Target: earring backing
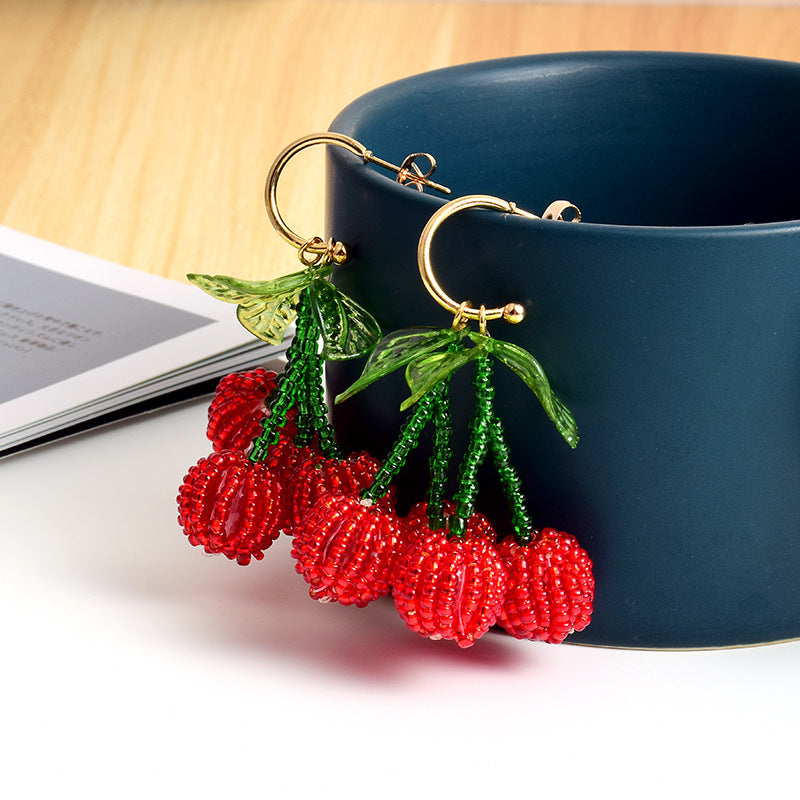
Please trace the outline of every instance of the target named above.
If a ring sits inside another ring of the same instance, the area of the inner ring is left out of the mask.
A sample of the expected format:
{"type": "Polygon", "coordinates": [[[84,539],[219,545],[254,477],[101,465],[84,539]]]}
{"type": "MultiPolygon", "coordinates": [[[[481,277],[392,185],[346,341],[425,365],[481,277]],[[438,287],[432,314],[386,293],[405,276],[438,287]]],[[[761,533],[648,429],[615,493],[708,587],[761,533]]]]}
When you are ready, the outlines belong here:
{"type": "Polygon", "coordinates": [[[310,265],[326,259],[337,264],[345,263],[350,257],[346,244],[329,239],[326,243],[321,237],[304,238],[293,231],[285,222],[278,207],[277,198],[277,184],[283,169],[291,158],[304,149],[317,144],[324,144],[340,146],[360,157],[364,163],[373,163],[397,174],[397,182],[410,185],[421,191],[428,187],[445,194],[450,194],[451,189],[429,179],[437,167],[435,158],[427,153],[413,153],[407,156],[399,166],[378,157],[358,141],[345,135],[333,132],[307,135],[288,145],[275,159],[269,171],[265,186],[265,205],[271,223],[281,237],[300,251],[299,255],[303,263],[310,265]],[[429,166],[424,173],[416,162],[422,158],[427,159],[429,166]]]}

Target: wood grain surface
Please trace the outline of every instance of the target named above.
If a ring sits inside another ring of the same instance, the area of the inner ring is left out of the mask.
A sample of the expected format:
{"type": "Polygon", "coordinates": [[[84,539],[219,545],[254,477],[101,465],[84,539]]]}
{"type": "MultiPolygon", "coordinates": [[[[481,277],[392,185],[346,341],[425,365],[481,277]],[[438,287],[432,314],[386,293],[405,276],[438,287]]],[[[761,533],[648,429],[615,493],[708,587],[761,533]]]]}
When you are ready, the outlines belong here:
{"type": "MultiPolygon", "coordinates": [[[[800,61],[800,6],[706,5],[691,6],[434,2],[321,2],[253,0],[1,0],[0,5],[0,223],[128,266],[179,279],[189,270],[265,278],[296,269],[295,252],[272,231],[263,208],[263,183],[269,164],[283,146],[297,137],[326,128],[338,111],[361,94],[384,83],[433,68],[477,60],[532,53],[602,49],[669,50],[729,53],[800,61]]],[[[321,155],[307,152],[287,169],[281,184],[281,206],[294,229],[310,235],[321,232],[322,182],[321,155]]]]}

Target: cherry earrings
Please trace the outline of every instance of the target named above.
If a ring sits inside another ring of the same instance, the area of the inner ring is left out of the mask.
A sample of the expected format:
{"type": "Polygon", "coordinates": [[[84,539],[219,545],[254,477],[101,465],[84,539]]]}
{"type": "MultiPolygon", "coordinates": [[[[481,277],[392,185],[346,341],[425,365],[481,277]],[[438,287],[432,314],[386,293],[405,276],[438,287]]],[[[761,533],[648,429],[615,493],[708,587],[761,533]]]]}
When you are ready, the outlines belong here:
{"type": "MultiPolygon", "coordinates": [[[[247,282],[220,276],[189,276],[196,284],[220,299],[237,303],[239,320],[258,337],[278,342],[293,319],[297,329],[280,376],[259,370],[224,378],[209,409],[209,429],[215,452],[190,469],[178,493],[179,520],[190,542],[245,564],[260,557],[282,530],[293,537],[292,556],[314,599],[361,606],[390,593],[401,619],[413,630],[430,639],[450,639],[467,648],[496,623],[517,638],[558,642],[590,622],[594,591],[591,560],[572,535],[534,525],[494,401],[493,371],[495,361],[510,368],[525,382],[571,448],[578,444],[577,428],[571,413],[555,395],[540,364],[525,349],[489,336],[488,323],[496,318],[519,324],[525,313],[514,301],[496,309],[452,301],[435,279],[430,254],[432,237],[447,217],[476,207],[532,217],[512,204],[488,195],[468,195],[445,204],[430,219],[419,240],[418,264],[422,281],[434,299],[454,315],[450,327],[398,330],[382,338],[376,321],[328,280],[335,265],[348,259],[347,245],[317,237],[305,241],[288,229],[277,210],[275,187],[284,164],[301,148],[321,142],[343,146],[362,157],[397,172],[402,182],[445,190],[430,180],[436,161],[424,175],[415,164],[424,154],[410,155],[399,168],[377,159],[359,143],[338,134],[322,134],[294,142],[276,159],[267,182],[267,207],[276,230],[297,248],[304,270],[272,281],[247,282]],[[327,417],[322,385],[323,360],[368,356],[361,378],[337,398],[338,403],[395,370],[404,367],[410,394],[400,409],[411,410],[392,448],[381,462],[365,452],[342,456],[327,417]],[[392,484],[427,426],[433,426],[429,489],[407,515],[397,515],[392,484]],[[449,407],[450,376],[469,364],[473,369],[474,410],[453,490],[449,491],[453,427],[449,407]],[[491,454],[511,513],[513,533],[500,541],[490,520],[475,510],[479,468],[491,454]]],[[[580,217],[575,206],[560,200],[544,213],[551,218],[580,217]]]]}
{"type": "MultiPolygon", "coordinates": [[[[336,399],[340,402],[394,370],[404,367],[410,395],[400,408],[414,408],[383,467],[361,495],[366,503],[380,499],[427,424],[433,422],[434,430],[428,494],[394,528],[397,540],[387,566],[395,607],[409,627],[426,637],[453,639],[462,647],[470,646],[496,622],[517,638],[561,642],[572,630],[582,630],[589,622],[593,606],[594,584],[591,561],[572,535],[550,529],[535,528],[506,439],[503,425],[494,408],[493,361],[498,361],[515,371],[531,390],[570,447],[578,445],[577,427],[571,413],[555,395],[540,364],[522,347],[490,337],[486,326],[492,318],[518,323],[525,317],[521,305],[512,302],[497,308],[475,307],[452,300],[435,280],[430,257],[432,236],[450,215],[473,208],[486,208],[512,214],[534,216],[501,199],[484,195],[471,195],[449,202],[432,216],[421,235],[417,258],[423,283],[437,302],[454,315],[450,328],[420,328],[397,331],[383,338],[372,351],[360,378],[336,399]],[[451,374],[469,364],[473,364],[474,411],[453,497],[445,497],[452,451],[448,391],[451,374]],[[513,534],[500,541],[490,521],[474,511],[478,490],[478,470],[490,453],[511,511],[513,534]],[[478,331],[469,330],[468,321],[478,321],[478,331]]],[[[305,530],[316,525],[309,519],[305,530]]],[[[303,566],[302,554],[295,555],[303,566]]]]}

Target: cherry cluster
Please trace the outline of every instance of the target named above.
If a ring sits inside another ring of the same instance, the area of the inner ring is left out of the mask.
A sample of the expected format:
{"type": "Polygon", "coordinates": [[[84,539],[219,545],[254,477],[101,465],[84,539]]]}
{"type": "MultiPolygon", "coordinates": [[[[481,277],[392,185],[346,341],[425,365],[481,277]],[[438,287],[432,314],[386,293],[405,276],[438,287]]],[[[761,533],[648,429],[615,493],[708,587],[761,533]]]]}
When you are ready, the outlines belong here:
{"type": "Polygon", "coordinates": [[[284,532],[290,534],[318,498],[329,490],[353,492],[363,488],[377,472],[379,463],[366,453],[356,453],[344,459],[326,457],[316,443],[297,445],[297,408],[289,409],[275,443],[269,447],[263,460],[251,460],[250,453],[253,442],[258,440],[269,414],[267,399],[277,386],[278,374],[260,368],[252,371],[230,374],[220,381],[209,409],[207,433],[214,451],[191,468],[185,476],[178,495],[179,521],[191,544],[201,546],[210,554],[223,554],[243,565],[263,558],[264,551],[284,532]]]}
{"type": "Polygon", "coordinates": [[[508,536],[500,541],[489,520],[462,501],[430,497],[399,517],[389,479],[402,464],[419,431],[437,408],[437,392],[425,396],[396,448],[382,464],[364,451],[346,456],[324,450],[325,437],[298,436],[298,417],[305,409],[283,409],[280,420],[270,419],[283,376],[260,369],[227,376],[220,383],[209,409],[208,435],[215,451],[188,470],[178,495],[179,521],[191,543],[245,564],[259,558],[282,532],[293,537],[292,555],[313,599],[361,607],[390,593],[398,612],[409,628],[428,638],[455,640],[460,647],[469,647],[496,623],[517,638],[557,643],[588,625],[592,612],[594,585],[591,560],[572,535],[547,528],[524,537],[508,536]],[[266,428],[274,432],[257,461],[251,456],[266,428]],[[457,531],[445,523],[449,518],[463,522],[457,531]]]}

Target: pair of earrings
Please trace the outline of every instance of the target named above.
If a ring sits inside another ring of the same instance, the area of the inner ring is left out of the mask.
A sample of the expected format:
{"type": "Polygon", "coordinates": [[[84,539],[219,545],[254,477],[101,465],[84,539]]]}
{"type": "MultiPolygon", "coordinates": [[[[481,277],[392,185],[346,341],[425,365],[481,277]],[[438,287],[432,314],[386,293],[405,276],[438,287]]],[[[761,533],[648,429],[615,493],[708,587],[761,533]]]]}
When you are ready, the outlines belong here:
{"type": "MultiPolygon", "coordinates": [[[[276,188],[282,169],[294,154],[316,143],[336,144],[371,162],[396,172],[401,183],[450,192],[430,179],[437,163],[429,154],[412,154],[398,167],[376,157],[360,143],[338,133],[308,136],[288,146],[272,164],[264,194],[274,228],[297,249],[302,270],[273,280],[257,282],[223,276],[189,275],[191,281],[218,299],[236,304],[238,320],[258,338],[278,344],[293,321],[296,328],[281,375],[258,369],[223,377],[210,406],[207,434],[215,451],[189,470],[178,493],[179,521],[190,543],[245,564],[260,558],[282,531],[293,537],[292,555],[313,599],[361,606],[390,593],[399,614],[411,629],[431,639],[450,639],[467,648],[496,623],[517,638],[558,642],[589,625],[595,588],[591,560],[573,536],[553,528],[536,529],[494,403],[493,360],[500,361],[521,376],[570,447],[578,444],[577,428],[571,413],[555,395],[539,363],[524,348],[490,337],[486,325],[495,318],[520,323],[525,310],[514,302],[495,309],[454,302],[436,281],[431,262],[431,241],[440,224],[451,215],[476,207],[532,217],[509,202],[487,195],[469,195],[444,204],[429,220],[419,240],[418,264],[422,281],[434,299],[454,316],[449,327],[403,329],[382,337],[377,320],[329,281],[332,271],[350,257],[346,244],[317,237],[302,239],[285,224],[277,207],[276,188]],[[404,368],[410,393],[400,410],[411,410],[389,452],[380,462],[368,452],[342,454],[328,418],[323,385],[323,361],[367,357],[362,375],[335,400],[339,403],[397,369],[404,368]],[[448,389],[454,371],[473,364],[474,412],[453,495],[447,496],[453,429],[448,389]],[[428,425],[433,427],[428,495],[402,517],[395,512],[393,482],[428,425]],[[475,511],[479,467],[491,453],[511,512],[513,533],[500,540],[488,518],[475,511]],[[416,162],[427,158],[431,168],[423,174],[416,162]]],[[[559,219],[567,211],[579,220],[577,208],[558,200],[542,216],[559,219]]]]}

